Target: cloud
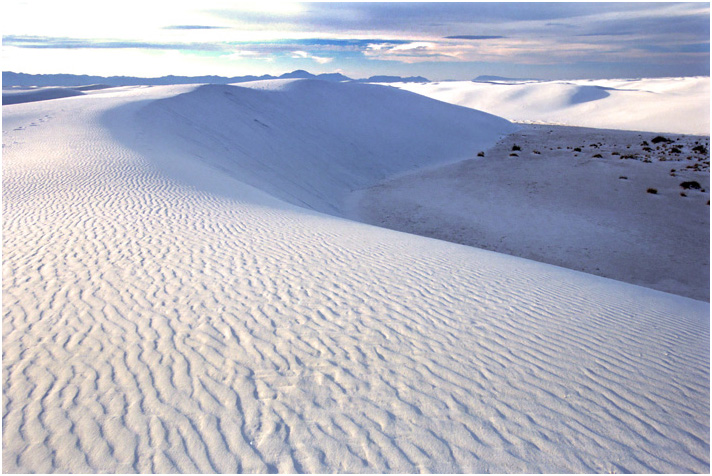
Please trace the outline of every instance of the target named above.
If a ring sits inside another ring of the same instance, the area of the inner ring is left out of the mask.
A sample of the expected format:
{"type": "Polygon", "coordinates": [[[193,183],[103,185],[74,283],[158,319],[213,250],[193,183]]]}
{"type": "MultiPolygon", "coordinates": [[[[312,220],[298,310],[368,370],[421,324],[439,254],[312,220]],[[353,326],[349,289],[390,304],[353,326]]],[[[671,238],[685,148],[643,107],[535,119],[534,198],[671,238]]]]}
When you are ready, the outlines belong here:
{"type": "Polygon", "coordinates": [[[199,25],[174,25],[170,26],[163,27],[163,29],[168,30],[209,30],[224,29],[228,29],[228,27],[221,26],[199,25]]]}
{"type": "Polygon", "coordinates": [[[330,63],[334,59],[327,57],[321,57],[310,54],[304,51],[293,51],[291,58],[296,59],[311,59],[319,64],[323,64],[330,63]]]}
{"type": "Polygon", "coordinates": [[[218,51],[224,48],[220,45],[212,43],[174,43],[152,42],[121,40],[97,40],[91,39],[44,37],[40,36],[15,36],[11,35],[2,37],[4,46],[12,46],[21,48],[44,49],[140,49],[163,50],[187,50],[218,51]]]}
{"type": "Polygon", "coordinates": [[[274,61],[274,57],[270,55],[265,55],[259,51],[245,50],[237,50],[219,57],[222,59],[233,61],[252,60],[258,60],[270,62],[274,61]]]}
{"type": "Polygon", "coordinates": [[[38,58],[44,49],[47,56],[76,50],[77,56],[89,56],[102,50],[113,50],[109,56],[124,57],[130,54],[163,57],[169,55],[202,57],[205,62],[225,59],[233,68],[246,67],[250,60],[273,61],[277,64],[331,64],[335,67],[359,68],[367,74],[423,74],[427,71],[470,72],[475,64],[534,65],[544,68],[573,63],[654,64],[660,66],[684,62],[709,66],[709,3],[481,3],[299,3],[284,9],[254,3],[251,7],[227,0],[201,0],[201,4],[184,11],[178,6],[166,14],[137,18],[140,28],[119,28],[121,23],[98,16],[73,23],[57,21],[37,24],[29,6],[23,10],[25,22],[8,21],[14,29],[8,28],[2,44],[38,58]]]}
{"type": "Polygon", "coordinates": [[[443,38],[447,39],[451,39],[470,40],[482,40],[497,39],[506,38],[502,36],[491,35],[493,36],[481,35],[457,35],[455,36],[447,36],[443,38]]]}

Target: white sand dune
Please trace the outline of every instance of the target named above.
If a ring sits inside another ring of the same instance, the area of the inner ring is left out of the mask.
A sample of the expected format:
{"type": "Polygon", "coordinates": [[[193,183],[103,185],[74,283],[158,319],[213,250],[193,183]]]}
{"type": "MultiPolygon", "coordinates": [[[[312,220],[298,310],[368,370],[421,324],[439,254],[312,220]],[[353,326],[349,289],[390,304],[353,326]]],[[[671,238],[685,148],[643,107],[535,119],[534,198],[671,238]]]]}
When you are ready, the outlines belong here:
{"type": "Polygon", "coordinates": [[[45,87],[39,88],[13,90],[3,90],[2,97],[2,105],[16,104],[28,102],[42,101],[61,98],[77,96],[84,94],[82,91],[72,88],[56,87],[45,87]]]}
{"type": "MultiPolygon", "coordinates": [[[[472,157],[478,150],[493,145],[499,137],[514,131],[516,127],[501,118],[462,107],[455,107],[414,94],[373,85],[328,83],[321,81],[272,80],[249,83],[247,87],[204,85],[184,94],[147,105],[137,117],[141,127],[151,130],[142,151],[157,150],[155,160],[162,161],[169,151],[198,159],[268,193],[295,204],[330,213],[338,213],[348,192],[369,185],[394,174],[472,157]]],[[[174,170],[179,175],[184,172],[179,168],[174,170]]]]}
{"type": "Polygon", "coordinates": [[[294,206],[301,202],[321,211],[338,211],[348,191],[393,173],[462,158],[469,148],[484,148],[511,127],[497,118],[385,88],[308,82],[278,82],[244,88],[188,86],[114,89],[77,97],[3,106],[3,471],[14,472],[709,472],[709,304],[523,259],[378,228],[294,206]]]}
{"type": "Polygon", "coordinates": [[[3,89],[2,94],[2,104],[6,105],[57,99],[82,95],[87,93],[91,94],[95,91],[111,88],[111,86],[100,84],[87,85],[70,87],[41,87],[19,88],[13,88],[3,89]]]}
{"type": "Polygon", "coordinates": [[[524,81],[504,82],[476,82],[460,81],[425,83],[394,83],[390,85],[443,101],[484,111],[518,122],[532,122],[597,128],[710,135],[710,77],[688,77],[623,80],[524,81]]]}

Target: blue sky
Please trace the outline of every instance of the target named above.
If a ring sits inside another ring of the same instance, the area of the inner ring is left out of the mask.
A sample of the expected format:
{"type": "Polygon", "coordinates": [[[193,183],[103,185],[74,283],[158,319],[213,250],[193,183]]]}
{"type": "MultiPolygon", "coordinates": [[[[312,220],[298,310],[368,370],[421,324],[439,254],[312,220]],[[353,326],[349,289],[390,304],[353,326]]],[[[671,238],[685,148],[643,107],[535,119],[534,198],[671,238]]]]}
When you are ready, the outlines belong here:
{"type": "Polygon", "coordinates": [[[710,3],[375,3],[328,3],[240,2],[216,0],[166,2],[127,0],[122,2],[9,0],[3,1],[3,71],[148,76],[216,74],[226,76],[278,74],[302,68],[314,73],[339,72],[356,78],[385,74],[406,76],[421,75],[433,80],[473,78],[480,74],[551,79],[709,75],[710,3]]]}

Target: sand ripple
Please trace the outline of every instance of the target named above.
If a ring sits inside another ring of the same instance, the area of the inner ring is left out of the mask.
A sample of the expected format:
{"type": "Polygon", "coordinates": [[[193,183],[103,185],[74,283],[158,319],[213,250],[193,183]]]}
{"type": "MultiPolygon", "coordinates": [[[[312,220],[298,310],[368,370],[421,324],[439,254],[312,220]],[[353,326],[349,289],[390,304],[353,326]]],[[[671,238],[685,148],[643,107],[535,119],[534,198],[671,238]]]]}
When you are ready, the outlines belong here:
{"type": "MultiPolygon", "coordinates": [[[[709,304],[540,264],[285,207],[261,206],[237,191],[232,198],[171,180],[140,155],[116,143],[98,123],[99,108],[83,107],[86,98],[67,99],[42,123],[43,105],[22,105],[21,114],[4,109],[3,154],[3,470],[7,472],[709,472],[709,304]]],[[[225,190],[241,186],[214,169],[202,172],[225,190]]]]}

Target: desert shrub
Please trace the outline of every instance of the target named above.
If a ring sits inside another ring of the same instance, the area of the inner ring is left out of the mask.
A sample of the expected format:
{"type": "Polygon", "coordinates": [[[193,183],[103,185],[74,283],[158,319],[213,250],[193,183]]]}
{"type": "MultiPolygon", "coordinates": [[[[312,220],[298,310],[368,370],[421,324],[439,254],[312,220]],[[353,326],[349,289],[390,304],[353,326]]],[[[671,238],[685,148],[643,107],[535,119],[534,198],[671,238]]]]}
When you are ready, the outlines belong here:
{"type": "Polygon", "coordinates": [[[593,155],[593,158],[602,158],[602,155],[600,154],[597,154],[593,155]]]}
{"type": "Polygon", "coordinates": [[[485,155],[486,154],[482,151],[481,151],[477,153],[477,156],[480,157],[484,157],[485,155]]]}
{"type": "Polygon", "coordinates": [[[617,156],[621,154],[619,152],[615,152],[615,151],[610,154],[613,156],[617,156]]]}
{"type": "Polygon", "coordinates": [[[684,189],[701,189],[701,185],[696,181],[685,181],[680,184],[680,186],[684,189]]]}
{"type": "Polygon", "coordinates": [[[708,149],[704,146],[702,145],[698,145],[692,149],[692,151],[703,154],[707,154],[708,153],[708,149]]]}
{"type": "Polygon", "coordinates": [[[680,196],[685,197],[687,196],[687,194],[683,192],[680,192],[680,196]]]}
{"type": "Polygon", "coordinates": [[[647,193],[652,194],[656,194],[658,193],[657,189],[653,188],[648,188],[646,191],[647,193]]]}
{"type": "Polygon", "coordinates": [[[626,180],[629,178],[626,176],[619,176],[619,179],[626,180]]]}
{"type": "Polygon", "coordinates": [[[516,146],[516,142],[512,147],[511,151],[520,151],[521,149],[521,147],[517,145],[516,146]]]}
{"type": "Polygon", "coordinates": [[[519,155],[515,153],[510,153],[510,157],[518,157],[519,155]]]}
{"type": "Polygon", "coordinates": [[[583,150],[579,147],[575,147],[577,148],[572,149],[577,152],[581,152],[583,150]]]}
{"type": "Polygon", "coordinates": [[[541,154],[541,152],[537,150],[533,150],[532,153],[539,155],[541,154]]]}
{"type": "Polygon", "coordinates": [[[660,143],[669,143],[673,142],[672,140],[659,135],[655,137],[650,141],[655,144],[660,143]]]}
{"type": "Polygon", "coordinates": [[[669,151],[672,153],[680,154],[682,151],[678,147],[674,147],[669,151]]]}

